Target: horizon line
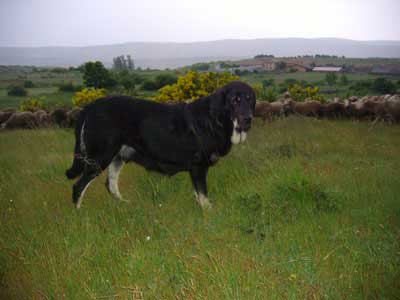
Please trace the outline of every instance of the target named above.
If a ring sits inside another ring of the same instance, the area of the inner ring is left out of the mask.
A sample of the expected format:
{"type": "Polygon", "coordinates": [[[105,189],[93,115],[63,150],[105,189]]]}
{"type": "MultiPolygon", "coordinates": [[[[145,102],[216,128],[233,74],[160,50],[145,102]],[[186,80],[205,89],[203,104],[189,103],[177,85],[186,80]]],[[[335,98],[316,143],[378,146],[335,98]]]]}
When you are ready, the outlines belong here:
{"type": "Polygon", "coordinates": [[[32,46],[0,46],[0,48],[81,48],[94,47],[109,46],[122,45],[134,43],[163,44],[184,44],[207,43],[225,41],[243,41],[266,40],[276,40],[295,39],[318,40],[343,40],[357,42],[400,42],[400,40],[383,39],[361,40],[347,38],[337,37],[317,37],[313,38],[301,37],[265,37],[263,38],[228,38],[212,40],[204,40],[183,42],[179,41],[132,41],[109,43],[105,44],[79,45],[54,45],[32,46]]]}

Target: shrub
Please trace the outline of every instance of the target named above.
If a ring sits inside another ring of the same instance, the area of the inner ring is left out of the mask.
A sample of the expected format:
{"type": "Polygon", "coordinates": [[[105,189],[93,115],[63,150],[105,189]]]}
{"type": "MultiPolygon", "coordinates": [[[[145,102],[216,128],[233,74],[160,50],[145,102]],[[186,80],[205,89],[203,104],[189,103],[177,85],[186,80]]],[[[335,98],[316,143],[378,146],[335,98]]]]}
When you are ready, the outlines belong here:
{"type": "Polygon", "coordinates": [[[143,82],[142,87],[144,90],[153,91],[157,90],[167,85],[176,84],[177,80],[176,76],[169,74],[160,74],[156,76],[154,80],[152,80],[148,79],[143,82]]]}
{"type": "Polygon", "coordinates": [[[349,81],[346,75],[344,74],[342,74],[340,78],[340,82],[342,85],[346,85],[350,82],[349,81]]]}
{"type": "Polygon", "coordinates": [[[296,84],[288,88],[291,98],[297,101],[304,101],[305,99],[309,99],[321,101],[324,101],[324,97],[319,92],[319,88],[317,87],[306,87],[304,88],[297,84],[296,84]]]}
{"type": "Polygon", "coordinates": [[[359,80],[350,85],[350,86],[349,90],[352,91],[350,92],[356,95],[365,95],[369,93],[371,91],[372,87],[372,81],[370,80],[359,80]]]}
{"type": "Polygon", "coordinates": [[[274,84],[274,79],[270,78],[272,79],[266,79],[262,80],[262,86],[266,88],[266,87],[273,86],[274,84]]]}
{"type": "Polygon", "coordinates": [[[72,102],[74,107],[82,107],[88,104],[97,99],[105,96],[106,94],[106,90],[104,89],[88,88],[84,88],[83,90],[76,92],[72,99],[72,102]]]}
{"type": "Polygon", "coordinates": [[[384,94],[391,94],[396,92],[396,87],[394,83],[392,81],[382,77],[379,77],[374,80],[372,84],[372,89],[376,92],[384,94]]]}
{"type": "Polygon", "coordinates": [[[30,80],[26,80],[24,83],[24,88],[33,88],[34,87],[34,83],[30,80]]]}
{"type": "Polygon", "coordinates": [[[58,85],[58,88],[60,92],[73,92],[78,91],[82,89],[82,86],[76,85],[75,85],[71,82],[67,82],[69,83],[62,83],[58,85]]]}
{"type": "Polygon", "coordinates": [[[142,87],[145,90],[150,91],[154,91],[159,89],[159,88],[155,81],[147,79],[143,82],[142,87]]]}
{"type": "Polygon", "coordinates": [[[155,81],[157,88],[158,89],[159,89],[167,85],[175,84],[177,82],[177,78],[175,75],[169,74],[160,74],[156,76],[155,81]]]}
{"type": "Polygon", "coordinates": [[[337,74],[333,72],[328,72],[325,77],[325,81],[329,84],[327,85],[332,85],[336,83],[338,78],[337,74]]]}
{"type": "Polygon", "coordinates": [[[27,96],[27,91],[24,87],[20,86],[11,86],[10,88],[9,86],[8,93],[6,93],[10,96],[27,96]]]}
{"type": "Polygon", "coordinates": [[[68,69],[67,68],[57,67],[56,68],[52,68],[50,71],[50,72],[55,73],[61,74],[63,73],[67,73],[68,71],[68,69]]]}
{"type": "Polygon", "coordinates": [[[276,100],[278,96],[278,93],[274,85],[268,88],[265,86],[261,84],[257,84],[253,86],[253,88],[256,94],[256,97],[257,99],[262,101],[263,100],[270,102],[272,102],[276,100]]]}
{"type": "Polygon", "coordinates": [[[240,79],[240,78],[229,73],[215,73],[211,72],[203,73],[199,73],[195,71],[188,71],[185,75],[179,77],[176,84],[171,85],[167,85],[160,89],[157,96],[155,98],[156,101],[165,102],[178,102],[188,100],[195,100],[199,98],[210,94],[217,90],[220,87],[232,81],[240,79]]]}
{"type": "Polygon", "coordinates": [[[288,87],[292,86],[296,84],[299,84],[298,80],[297,80],[293,78],[288,78],[284,80],[284,82],[288,87]]]}
{"type": "Polygon", "coordinates": [[[127,70],[123,70],[115,74],[114,72],[117,83],[122,86],[126,93],[133,96],[136,92],[135,88],[137,84],[139,84],[143,82],[143,78],[139,75],[137,73],[131,72],[127,70]]]}
{"type": "Polygon", "coordinates": [[[210,67],[210,64],[208,63],[197,63],[193,64],[190,68],[190,69],[198,71],[208,71],[210,67]]]}
{"type": "Polygon", "coordinates": [[[20,111],[29,111],[33,112],[42,109],[44,109],[44,105],[43,103],[44,97],[38,98],[32,98],[34,97],[26,99],[22,101],[21,102],[19,108],[20,111]]]}

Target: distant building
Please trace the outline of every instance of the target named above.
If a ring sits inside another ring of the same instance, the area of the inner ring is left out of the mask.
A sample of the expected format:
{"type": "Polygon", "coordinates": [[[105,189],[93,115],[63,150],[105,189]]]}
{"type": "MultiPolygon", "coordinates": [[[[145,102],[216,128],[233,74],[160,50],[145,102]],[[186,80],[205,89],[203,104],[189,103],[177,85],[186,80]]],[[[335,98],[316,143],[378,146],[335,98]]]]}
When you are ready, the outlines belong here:
{"type": "Polygon", "coordinates": [[[373,74],[392,75],[399,75],[400,73],[400,64],[388,64],[386,65],[374,65],[371,70],[372,75],[373,74]]]}
{"type": "Polygon", "coordinates": [[[252,72],[259,72],[272,71],[276,69],[276,64],[274,61],[265,59],[249,59],[245,60],[231,62],[218,64],[214,67],[216,72],[230,72],[233,74],[236,72],[241,72],[245,71],[252,72]]]}
{"type": "Polygon", "coordinates": [[[324,66],[322,67],[314,67],[312,70],[312,71],[317,72],[340,72],[342,71],[342,67],[330,67],[324,66]]]}
{"type": "Polygon", "coordinates": [[[286,69],[293,70],[295,70],[297,72],[307,72],[311,70],[312,69],[302,64],[296,63],[290,63],[290,62],[286,64],[286,69]]]}
{"type": "Polygon", "coordinates": [[[244,69],[248,68],[253,69],[259,71],[272,71],[276,69],[276,63],[273,61],[269,59],[251,59],[247,60],[244,60],[235,62],[235,64],[239,65],[239,68],[243,68],[244,69]]]}

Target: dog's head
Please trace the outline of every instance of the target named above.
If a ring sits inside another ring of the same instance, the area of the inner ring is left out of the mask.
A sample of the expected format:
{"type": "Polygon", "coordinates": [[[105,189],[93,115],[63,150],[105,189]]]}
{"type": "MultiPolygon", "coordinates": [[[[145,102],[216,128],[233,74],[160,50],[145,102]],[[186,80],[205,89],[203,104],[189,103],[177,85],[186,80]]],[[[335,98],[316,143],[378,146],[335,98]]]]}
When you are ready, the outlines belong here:
{"type": "Polygon", "coordinates": [[[251,127],[251,123],[254,115],[256,100],[255,93],[251,87],[247,84],[239,81],[234,81],[224,86],[216,92],[218,100],[214,104],[214,110],[220,110],[222,105],[224,113],[228,115],[233,124],[233,130],[231,140],[234,145],[244,141],[247,133],[251,127]]]}

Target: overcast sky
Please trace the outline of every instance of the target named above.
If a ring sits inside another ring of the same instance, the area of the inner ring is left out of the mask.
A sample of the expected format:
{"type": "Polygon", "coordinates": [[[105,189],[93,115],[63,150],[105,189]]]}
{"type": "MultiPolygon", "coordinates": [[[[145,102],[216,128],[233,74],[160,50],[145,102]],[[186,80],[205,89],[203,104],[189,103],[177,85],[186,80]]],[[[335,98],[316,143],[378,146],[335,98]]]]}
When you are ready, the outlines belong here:
{"type": "Polygon", "coordinates": [[[286,37],[335,37],[362,40],[400,40],[400,0],[278,0],[274,1],[264,0],[140,0],[0,0],[0,46],[40,46],[59,45],[74,46],[119,43],[134,41],[163,41],[186,42],[238,38],[242,39],[286,37]]]}

